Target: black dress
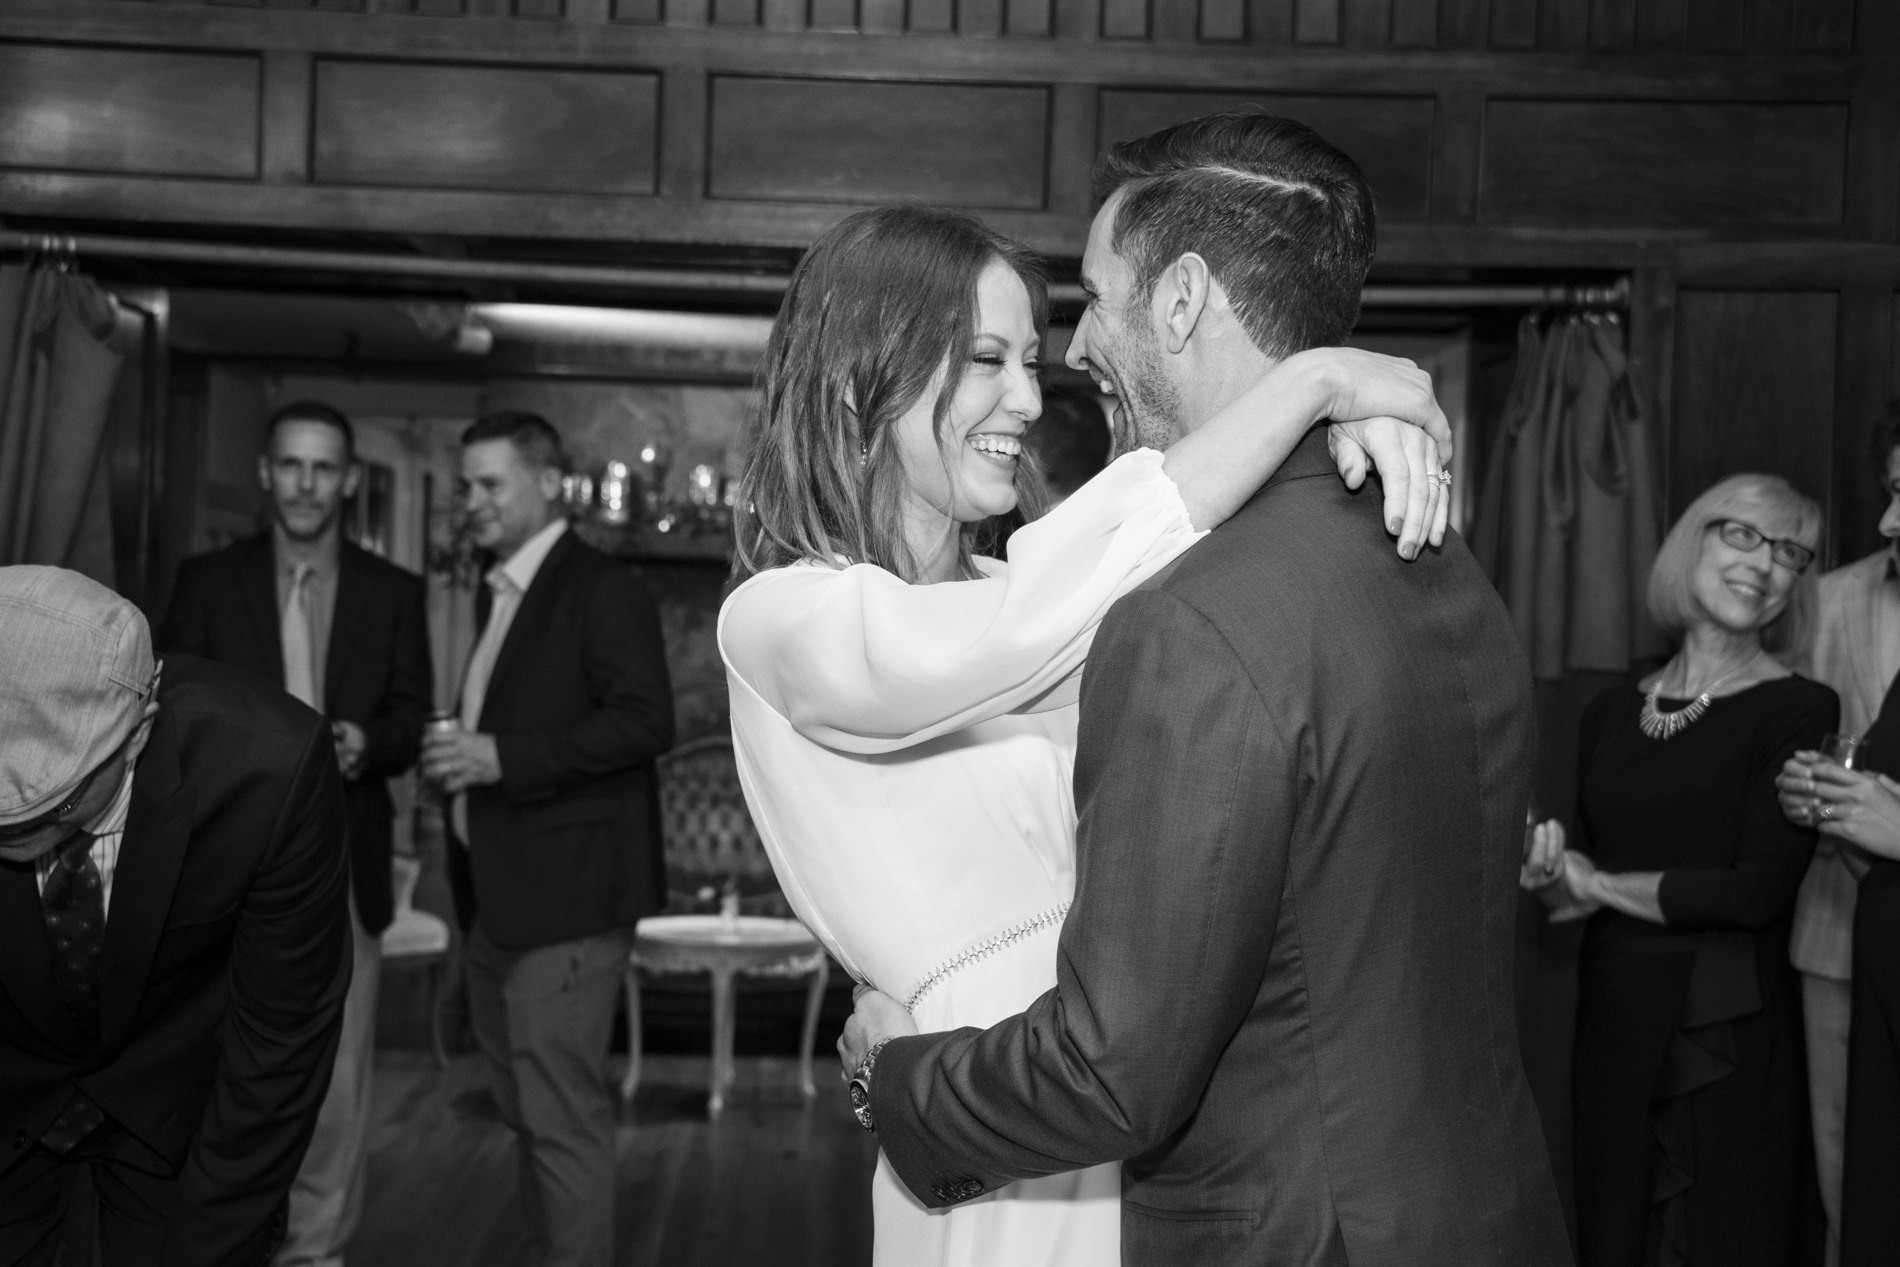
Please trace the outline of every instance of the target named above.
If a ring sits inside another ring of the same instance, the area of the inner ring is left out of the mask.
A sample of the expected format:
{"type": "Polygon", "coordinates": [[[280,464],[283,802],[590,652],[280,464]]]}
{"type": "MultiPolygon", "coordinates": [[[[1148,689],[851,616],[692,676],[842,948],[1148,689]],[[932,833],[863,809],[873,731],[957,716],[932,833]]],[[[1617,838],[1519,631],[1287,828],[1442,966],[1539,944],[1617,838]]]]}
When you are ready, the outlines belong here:
{"type": "Polygon", "coordinates": [[[1666,927],[1605,910],[1591,917],[1581,949],[1573,1089],[1578,1235],[1581,1267],[1638,1267],[1679,1264],[1780,1267],[1798,1260],[1813,1171],[1799,985],[1788,951],[1792,904],[1813,850],[1814,832],[1786,822],[1776,800],[1774,776],[1797,749],[1814,748],[1838,720],[1838,700],[1832,689],[1791,676],[1712,701],[1705,715],[1670,740],[1651,740],[1638,729],[1642,695],[1621,687],[1594,699],[1581,719],[1578,848],[1606,872],[1663,872],[1659,899],[1666,927]]]}
{"type": "MultiPolygon", "coordinates": [[[[1900,1262],[1900,863],[1876,860],[1859,882],[1854,926],[1853,1009],[1850,1036],[1846,1124],[1843,1154],[1841,1267],[1889,1267],[1900,1262]]],[[[1867,731],[1868,753],[1861,766],[1895,777],[1900,770],[1900,682],[1898,678],[1885,697],[1879,717],[1867,731]]]]}

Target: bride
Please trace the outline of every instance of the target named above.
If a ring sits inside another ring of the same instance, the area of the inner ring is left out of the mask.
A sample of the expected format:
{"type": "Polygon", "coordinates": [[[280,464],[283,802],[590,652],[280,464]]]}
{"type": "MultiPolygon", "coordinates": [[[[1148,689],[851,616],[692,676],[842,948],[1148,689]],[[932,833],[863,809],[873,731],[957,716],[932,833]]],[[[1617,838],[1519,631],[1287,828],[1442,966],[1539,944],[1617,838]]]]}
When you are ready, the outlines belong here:
{"type": "MultiPolygon", "coordinates": [[[[1335,456],[1351,483],[1363,478],[1368,451],[1386,473],[1386,512],[1408,556],[1427,530],[1441,538],[1437,450],[1426,432],[1382,414],[1427,424],[1450,447],[1426,377],[1406,362],[1335,348],[1291,356],[1224,414],[1166,449],[1126,453],[1054,510],[1009,538],[1007,565],[974,552],[982,526],[1033,497],[1024,433],[1041,411],[1036,362],[1047,311],[1045,279],[1029,253],[960,213],[900,206],[851,215],[813,245],[794,276],[768,345],[760,424],[741,487],[736,588],[719,614],[738,768],[752,813],[784,891],[799,916],[855,978],[907,1003],[921,1031],[989,1025],[1021,1009],[1054,984],[1057,937],[1073,889],[1075,812],[1071,791],[1079,674],[1104,611],[1247,502],[1314,423],[1332,417],[1335,456]]],[[[873,1184],[876,1262],[894,1267],[1119,1263],[1119,1173],[1114,1165],[1017,1183],[950,1210],[926,1211],[880,1161],[873,1184]]]]}

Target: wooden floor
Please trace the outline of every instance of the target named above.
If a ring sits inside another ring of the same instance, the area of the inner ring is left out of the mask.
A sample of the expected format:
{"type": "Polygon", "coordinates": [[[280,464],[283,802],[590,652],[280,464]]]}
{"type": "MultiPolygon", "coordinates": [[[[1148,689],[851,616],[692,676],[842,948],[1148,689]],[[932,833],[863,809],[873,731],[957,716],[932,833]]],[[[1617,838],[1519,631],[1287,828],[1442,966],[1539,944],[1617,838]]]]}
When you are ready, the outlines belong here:
{"type": "MultiPolygon", "coordinates": [[[[817,1102],[807,1105],[796,1090],[796,1060],[776,1057],[739,1058],[735,1095],[717,1125],[705,1119],[707,1059],[649,1055],[636,1101],[619,1126],[615,1267],[803,1267],[856,1267],[871,1261],[869,1182],[876,1158],[875,1142],[851,1118],[834,1060],[820,1061],[817,1102]]],[[[378,1053],[367,1201],[363,1219],[346,1255],[350,1267],[525,1267],[526,1236],[514,1194],[517,1166],[513,1136],[500,1123],[478,1059],[464,1055],[440,1072],[425,1053],[386,1049],[378,1053]]]]}

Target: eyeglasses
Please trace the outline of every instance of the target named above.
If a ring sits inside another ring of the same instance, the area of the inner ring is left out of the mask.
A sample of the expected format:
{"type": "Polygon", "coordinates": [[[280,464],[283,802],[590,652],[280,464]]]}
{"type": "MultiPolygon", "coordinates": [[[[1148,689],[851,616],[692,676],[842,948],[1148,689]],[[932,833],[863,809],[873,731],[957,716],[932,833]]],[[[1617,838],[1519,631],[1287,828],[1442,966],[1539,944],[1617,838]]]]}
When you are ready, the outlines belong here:
{"type": "Polygon", "coordinates": [[[1724,543],[1740,551],[1751,552],[1765,543],[1770,546],[1772,560],[1797,573],[1804,572],[1816,557],[1813,550],[1792,540],[1768,537],[1750,524],[1738,520],[1724,519],[1713,524],[1724,543]]]}

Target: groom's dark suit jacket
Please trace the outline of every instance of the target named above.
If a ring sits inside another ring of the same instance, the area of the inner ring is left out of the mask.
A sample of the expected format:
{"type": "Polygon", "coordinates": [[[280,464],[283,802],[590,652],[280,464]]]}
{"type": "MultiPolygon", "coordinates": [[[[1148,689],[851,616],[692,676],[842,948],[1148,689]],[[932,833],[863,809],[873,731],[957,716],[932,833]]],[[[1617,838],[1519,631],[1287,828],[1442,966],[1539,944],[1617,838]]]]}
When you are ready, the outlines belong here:
{"type": "Polygon", "coordinates": [[[883,1050],[873,1078],[873,1106],[884,1153],[916,1197],[937,1208],[1027,1177],[1123,1158],[1125,1264],[1389,1264],[1393,1267],[1566,1264],[1570,1258],[1539,1125],[1521,1070],[1512,1009],[1512,938],[1533,740],[1531,682],[1505,610],[1459,540],[1406,564],[1383,529],[1377,487],[1350,494],[1337,477],[1319,428],[1239,514],[1106,616],[1085,671],[1075,791],[1080,816],[1077,894],[1060,939],[1057,987],[998,1027],[898,1039],[883,1050]]]}

